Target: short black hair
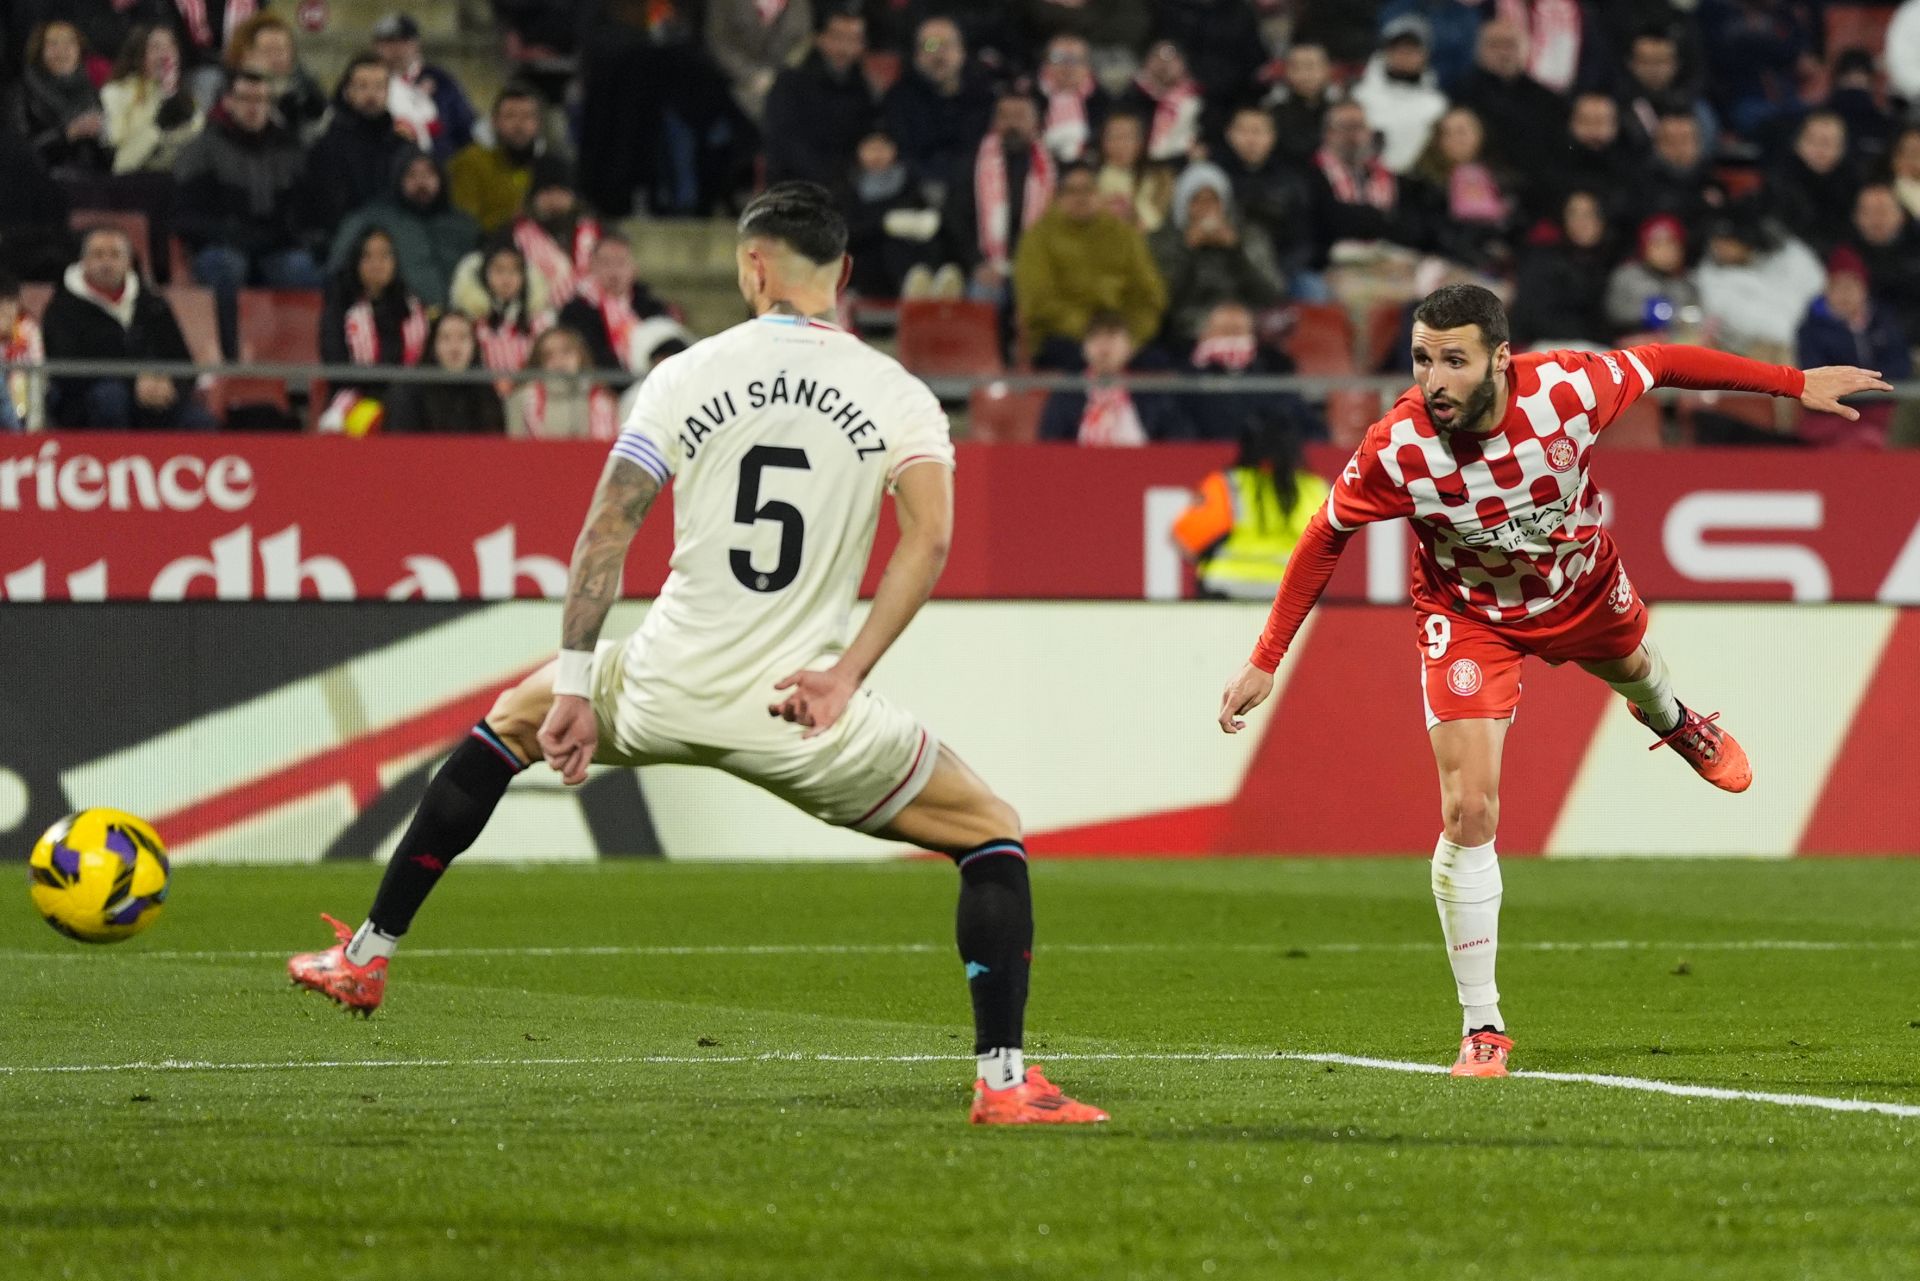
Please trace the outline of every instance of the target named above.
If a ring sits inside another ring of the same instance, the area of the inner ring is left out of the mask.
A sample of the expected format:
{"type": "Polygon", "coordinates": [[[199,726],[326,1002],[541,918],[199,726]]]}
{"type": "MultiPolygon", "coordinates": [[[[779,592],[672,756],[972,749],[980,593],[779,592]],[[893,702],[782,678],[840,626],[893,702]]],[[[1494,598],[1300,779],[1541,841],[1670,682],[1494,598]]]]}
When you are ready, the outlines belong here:
{"type": "Polygon", "coordinates": [[[544,107],[544,100],[538,90],[529,81],[514,79],[509,81],[495,94],[491,110],[495,112],[505,103],[510,101],[527,100],[533,101],[537,106],[544,107]]]}
{"type": "Polygon", "coordinates": [[[813,182],[791,181],[774,184],[750,202],[740,216],[737,233],[742,240],[762,237],[779,241],[812,262],[822,266],[838,261],[845,255],[849,231],[844,218],[827,189],[813,182]]]}
{"type": "Polygon", "coordinates": [[[1438,330],[1449,330],[1472,325],[1478,327],[1489,352],[1510,341],[1507,315],[1499,297],[1489,290],[1474,284],[1454,284],[1441,287],[1429,295],[1415,308],[1413,322],[1438,330]]]}

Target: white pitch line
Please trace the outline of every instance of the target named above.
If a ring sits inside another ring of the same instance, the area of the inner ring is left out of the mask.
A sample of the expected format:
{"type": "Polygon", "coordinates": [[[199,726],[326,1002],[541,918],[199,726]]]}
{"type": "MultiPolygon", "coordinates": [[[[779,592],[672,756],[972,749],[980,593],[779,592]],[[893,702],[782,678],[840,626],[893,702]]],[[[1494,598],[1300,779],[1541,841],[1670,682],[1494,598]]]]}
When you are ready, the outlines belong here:
{"type": "MultiPolygon", "coordinates": [[[[969,1063],[972,1057],[948,1054],[853,1055],[772,1052],[750,1055],[654,1055],[488,1059],[305,1060],[230,1062],[172,1059],[114,1064],[80,1064],[37,1066],[0,1066],[0,1075],[54,1075],[135,1072],[247,1072],[362,1069],[711,1065],[773,1063],[898,1064],[969,1063]]],[[[1510,1078],[1633,1090],[1680,1098],[1753,1103],[1845,1113],[1871,1113],[1905,1118],[1920,1117],[1920,1105],[1805,1094],[1751,1091],[1619,1075],[1516,1070],[1510,1078]]],[[[1152,1053],[1066,1052],[1041,1056],[1052,1062],[1240,1062],[1271,1061],[1326,1064],[1421,1075],[1448,1075],[1449,1068],[1441,1064],[1334,1053],[1221,1051],[1152,1053]]]]}
{"type": "MultiPolygon", "coordinates": [[[[601,945],[468,947],[411,947],[400,953],[407,958],[527,957],[531,958],[688,956],[888,955],[943,954],[953,950],[950,943],[882,944],[601,945]]],[[[1698,941],[1632,940],[1502,941],[1502,948],[1510,952],[1743,951],[1768,952],[1912,951],[1920,947],[1920,939],[1844,940],[1733,939],[1698,941]]],[[[1251,953],[1289,952],[1347,954],[1432,951],[1434,943],[1412,941],[1279,941],[1264,943],[1156,943],[1152,942],[1040,943],[1040,950],[1055,953],[1138,953],[1177,952],[1251,953]]],[[[147,960],[235,960],[285,958],[289,950],[139,949],[110,951],[64,948],[46,951],[26,949],[0,950],[0,961],[33,961],[91,960],[104,957],[147,960]]]]}

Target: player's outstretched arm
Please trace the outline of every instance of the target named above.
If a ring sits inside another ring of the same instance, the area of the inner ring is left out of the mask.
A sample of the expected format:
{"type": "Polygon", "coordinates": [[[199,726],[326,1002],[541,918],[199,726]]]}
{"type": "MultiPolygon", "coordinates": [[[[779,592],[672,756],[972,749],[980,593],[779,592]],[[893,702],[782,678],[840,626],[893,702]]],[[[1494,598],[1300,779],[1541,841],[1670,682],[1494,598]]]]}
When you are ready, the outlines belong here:
{"type": "Polygon", "coordinates": [[[1826,366],[1804,371],[1805,387],[1799,398],[1803,406],[1810,410],[1836,414],[1850,421],[1858,421],[1859,415],[1857,409],[1838,403],[1845,397],[1868,391],[1891,392],[1891,384],[1883,380],[1880,372],[1847,366],[1826,366]]]}
{"type": "Polygon", "coordinates": [[[618,598],[630,544],[662,486],[650,472],[616,454],[608,460],[574,550],[563,614],[563,639],[554,685],[555,700],[537,736],[549,765],[570,785],[583,781],[597,745],[597,727],[588,695],[588,671],[592,655],[609,609],[618,598]]]}
{"type": "Polygon", "coordinates": [[[1335,530],[1323,509],[1315,513],[1292,552],[1263,633],[1247,663],[1226,683],[1217,720],[1223,732],[1234,734],[1245,728],[1244,715],[1265,702],[1272,692],[1274,672],[1304,620],[1323,592],[1352,531],[1335,530]]]}
{"type": "Polygon", "coordinates": [[[1631,349],[1630,354],[1647,368],[1655,385],[1698,390],[1759,392],[1798,400],[1808,409],[1857,420],[1857,411],[1840,403],[1843,398],[1868,391],[1892,391],[1878,371],[1848,366],[1830,366],[1801,371],[1790,366],[1776,365],[1706,348],[1671,343],[1631,349]]]}
{"type": "Polygon", "coordinates": [[[786,696],[769,707],[769,714],[808,727],[803,737],[811,737],[830,729],[867,676],[929,598],[944,566],[953,533],[953,480],[950,468],[933,461],[911,465],[897,476],[894,498],[900,537],[885,569],[866,620],[834,666],[823,671],[804,670],[790,674],[774,687],[786,696]]]}

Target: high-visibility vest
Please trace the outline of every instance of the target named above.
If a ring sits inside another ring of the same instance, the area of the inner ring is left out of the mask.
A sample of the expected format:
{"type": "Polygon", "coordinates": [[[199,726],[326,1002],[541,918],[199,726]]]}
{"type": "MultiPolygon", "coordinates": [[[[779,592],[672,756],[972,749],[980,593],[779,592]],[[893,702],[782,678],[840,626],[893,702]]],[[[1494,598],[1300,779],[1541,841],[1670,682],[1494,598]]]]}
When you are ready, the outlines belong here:
{"type": "Polygon", "coordinates": [[[1200,485],[1200,500],[1177,520],[1173,534],[1194,559],[1202,587],[1211,594],[1242,598],[1269,598],[1276,591],[1291,553],[1315,511],[1324,506],[1330,490],[1318,475],[1303,470],[1296,473],[1297,498],[1290,510],[1283,507],[1270,474],[1265,469],[1240,467],[1209,475],[1200,485]]]}

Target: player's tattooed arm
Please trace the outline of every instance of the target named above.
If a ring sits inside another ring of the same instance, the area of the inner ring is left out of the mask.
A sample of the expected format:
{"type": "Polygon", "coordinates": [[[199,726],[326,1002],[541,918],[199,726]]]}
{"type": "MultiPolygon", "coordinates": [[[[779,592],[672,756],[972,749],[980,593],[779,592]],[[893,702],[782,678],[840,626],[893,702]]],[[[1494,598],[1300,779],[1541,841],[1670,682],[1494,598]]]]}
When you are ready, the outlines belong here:
{"type": "Polygon", "coordinates": [[[661,484],[645,469],[619,456],[612,457],[601,479],[574,550],[563,616],[562,649],[592,651],[612,604],[618,599],[630,544],[661,489],[661,484]]]}

